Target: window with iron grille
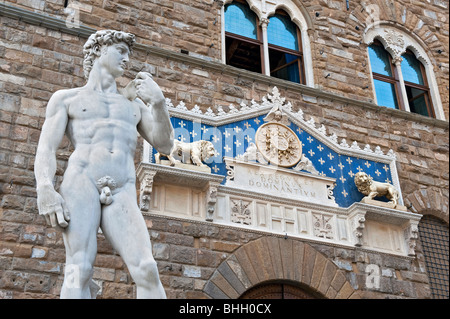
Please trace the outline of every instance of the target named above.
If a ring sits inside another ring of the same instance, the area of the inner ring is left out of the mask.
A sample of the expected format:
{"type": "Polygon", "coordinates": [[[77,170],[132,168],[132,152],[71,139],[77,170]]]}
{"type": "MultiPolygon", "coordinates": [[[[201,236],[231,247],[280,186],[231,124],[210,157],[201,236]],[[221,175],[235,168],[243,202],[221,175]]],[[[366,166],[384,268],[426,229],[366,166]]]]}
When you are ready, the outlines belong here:
{"type": "Polygon", "coordinates": [[[449,228],[447,224],[432,216],[425,215],[419,224],[419,234],[425,260],[427,272],[429,277],[432,298],[437,299],[449,299],[449,228]]]}

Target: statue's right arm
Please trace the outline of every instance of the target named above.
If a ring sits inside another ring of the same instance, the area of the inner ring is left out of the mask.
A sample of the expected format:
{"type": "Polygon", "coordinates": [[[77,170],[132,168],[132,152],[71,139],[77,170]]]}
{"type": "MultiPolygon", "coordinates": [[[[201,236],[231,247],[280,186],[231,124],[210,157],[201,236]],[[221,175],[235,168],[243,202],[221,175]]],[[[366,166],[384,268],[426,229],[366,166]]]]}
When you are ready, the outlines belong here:
{"type": "Polygon", "coordinates": [[[68,121],[68,115],[67,108],[65,104],[65,96],[64,91],[57,91],[50,99],[47,106],[45,120],[42,129],[37,149],[34,170],[35,170],[37,197],[39,213],[44,216],[48,225],[54,227],[58,225],[62,227],[67,227],[69,219],[69,215],[63,199],[54,189],[53,182],[57,168],[56,153],[58,147],[61,142],[65,132],[68,121]]]}

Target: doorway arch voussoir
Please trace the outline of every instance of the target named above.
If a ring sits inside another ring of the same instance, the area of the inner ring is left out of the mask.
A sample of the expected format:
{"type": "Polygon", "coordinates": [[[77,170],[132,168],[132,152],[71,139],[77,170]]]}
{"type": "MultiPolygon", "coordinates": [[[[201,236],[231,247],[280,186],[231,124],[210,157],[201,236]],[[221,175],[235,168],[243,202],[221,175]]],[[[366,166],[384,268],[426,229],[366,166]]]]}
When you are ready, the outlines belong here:
{"type": "Polygon", "coordinates": [[[340,269],[327,257],[307,243],[296,240],[276,237],[262,237],[239,248],[217,268],[205,286],[203,292],[213,299],[236,299],[249,289],[264,282],[283,281],[294,282],[307,287],[326,298],[335,299],[346,299],[352,297],[356,292],[346,277],[344,271],[340,269]]]}

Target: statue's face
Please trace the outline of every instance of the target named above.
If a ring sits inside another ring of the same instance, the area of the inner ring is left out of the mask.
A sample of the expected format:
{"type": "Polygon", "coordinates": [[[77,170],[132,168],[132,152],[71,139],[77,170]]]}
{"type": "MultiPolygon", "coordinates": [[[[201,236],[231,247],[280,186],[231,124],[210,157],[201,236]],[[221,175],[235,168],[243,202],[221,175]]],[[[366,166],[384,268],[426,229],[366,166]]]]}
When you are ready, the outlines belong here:
{"type": "Polygon", "coordinates": [[[112,75],[116,78],[123,74],[129,61],[129,56],[130,52],[129,48],[126,43],[117,43],[107,46],[103,46],[101,49],[101,54],[98,59],[98,63],[99,63],[112,75]]]}

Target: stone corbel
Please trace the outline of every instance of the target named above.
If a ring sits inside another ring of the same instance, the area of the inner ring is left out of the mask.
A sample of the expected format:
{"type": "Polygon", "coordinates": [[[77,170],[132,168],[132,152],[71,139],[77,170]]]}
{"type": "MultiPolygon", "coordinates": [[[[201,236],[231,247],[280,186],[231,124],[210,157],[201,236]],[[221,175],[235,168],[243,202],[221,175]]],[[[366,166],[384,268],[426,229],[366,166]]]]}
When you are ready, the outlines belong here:
{"type": "Polygon", "coordinates": [[[224,0],[214,0],[214,1],[220,9],[221,8],[224,6],[225,2],[224,0]]]}
{"type": "MultiPolygon", "coordinates": [[[[227,162],[226,163],[227,174],[226,179],[228,181],[233,181],[234,179],[234,174],[235,172],[234,165],[227,162]]],[[[256,146],[255,147],[256,149],[256,146]]]]}
{"type": "Polygon", "coordinates": [[[217,191],[220,184],[220,183],[210,181],[210,182],[207,183],[206,190],[206,221],[212,222],[214,218],[215,207],[217,200],[217,191]]]}
{"type": "Polygon", "coordinates": [[[144,177],[141,181],[140,196],[140,209],[143,211],[149,211],[150,209],[150,204],[152,191],[153,183],[154,178],[157,172],[155,171],[146,171],[144,177]]]}
{"type": "Polygon", "coordinates": [[[362,246],[364,242],[363,233],[365,226],[366,216],[366,212],[360,211],[353,215],[351,219],[352,231],[354,238],[354,242],[356,247],[360,247],[362,246]]]}
{"type": "Polygon", "coordinates": [[[408,256],[414,256],[416,255],[415,250],[417,244],[418,236],[418,222],[413,221],[409,221],[408,225],[404,230],[404,234],[407,245],[408,252],[408,256]]]}

